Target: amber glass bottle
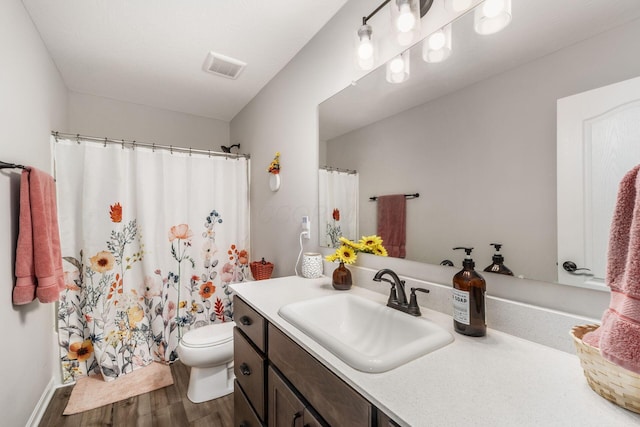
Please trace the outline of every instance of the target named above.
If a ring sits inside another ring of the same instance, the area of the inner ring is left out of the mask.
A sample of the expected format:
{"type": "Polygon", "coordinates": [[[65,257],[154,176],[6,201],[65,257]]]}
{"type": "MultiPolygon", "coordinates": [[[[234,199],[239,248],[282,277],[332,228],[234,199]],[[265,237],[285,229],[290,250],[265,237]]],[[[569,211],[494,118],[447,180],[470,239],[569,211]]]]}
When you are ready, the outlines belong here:
{"type": "Polygon", "coordinates": [[[491,272],[500,274],[514,276],[513,272],[507,267],[504,264],[504,258],[500,252],[500,247],[501,249],[502,244],[494,243],[489,244],[495,248],[495,253],[492,258],[493,263],[484,269],[485,272],[491,272]]]}
{"type": "Polygon", "coordinates": [[[463,269],[456,274],[453,278],[453,307],[454,327],[455,331],[461,334],[477,337],[486,335],[485,299],[486,283],[483,277],[474,270],[475,264],[471,257],[471,252],[474,248],[467,248],[459,247],[453,249],[462,249],[466,251],[466,256],[463,262],[463,269]]]}

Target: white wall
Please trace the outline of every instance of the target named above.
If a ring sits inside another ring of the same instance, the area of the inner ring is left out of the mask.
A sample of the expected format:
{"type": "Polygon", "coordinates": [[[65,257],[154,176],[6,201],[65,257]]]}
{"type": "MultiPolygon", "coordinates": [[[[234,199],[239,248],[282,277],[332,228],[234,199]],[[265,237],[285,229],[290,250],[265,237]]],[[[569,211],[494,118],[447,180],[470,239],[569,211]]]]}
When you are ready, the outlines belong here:
{"type": "MultiPolygon", "coordinates": [[[[317,223],[317,199],[318,133],[317,105],[361,76],[353,70],[353,34],[362,16],[370,12],[376,5],[364,0],[350,0],[308,44],[231,122],[231,137],[248,147],[252,157],[252,173],[251,190],[253,259],[265,258],[275,263],[275,276],[291,275],[299,249],[300,215],[308,215],[317,223]],[[269,192],[266,169],[275,151],[281,151],[282,188],[276,193],[269,192]]],[[[574,288],[550,283],[511,279],[497,280],[491,291],[493,295],[598,318],[608,303],[607,293],[574,288]]],[[[391,267],[401,274],[449,285],[455,271],[442,267],[405,261],[363,256],[357,260],[359,265],[372,268],[391,267]]],[[[317,236],[313,235],[311,242],[306,244],[306,249],[317,249],[317,236]]],[[[424,26],[427,32],[432,25],[445,23],[441,21],[424,26]]],[[[442,2],[434,2],[434,7],[440,7],[442,2]]],[[[389,57],[387,51],[381,60],[389,57]]]]}
{"type": "MultiPolygon", "coordinates": [[[[0,70],[0,117],[2,125],[2,135],[0,145],[0,160],[29,165],[50,172],[50,158],[49,135],[51,129],[67,130],[67,90],[56,68],[20,0],[2,0],[0,4],[0,51],[3,55],[0,70]]],[[[53,367],[52,348],[54,325],[54,305],[35,302],[22,306],[12,306],[12,290],[14,282],[15,247],[17,235],[19,172],[4,169],[0,174],[0,198],[2,205],[0,212],[0,229],[5,237],[0,242],[0,270],[2,274],[2,297],[0,313],[0,322],[3,332],[2,341],[5,348],[0,354],[0,403],[1,425],[18,426],[25,425],[52,378],[53,367]]]]}
{"type": "Polygon", "coordinates": [[[71,133],[89,136],[106,137],[116,139],[134,140],[144,142],[193,148],[198,149],[220,151],[220,145],[229,146],[229,123],[219,120],[125,102],[92,95],[69,92],[69,128],[71,133]]]}
{"type": "Polygon", "coordinates": [[[326,165],[359,171],[360,175],[360,230],[363,235],[376,234],[376,205],[367,201],[370,195],[419,192],[422,196],[407,203],[407,253],[409,259],[436,264],[445,259],[452,259],[458,266],[463,255],[453,253],[451,247],[470,245],[475,247],[473,256],[479,269],[491,264],[492,249],[488,243],[495,241],[504,243],[505,264],[517,275],[547,281],[557,281],[556,183],[556,99],[640,75],[640,56],[628,54],[627,48],[609,49],[608,46],[626,46],[640,38],[640,21],[636,20],[511,70],[327,142],[326,165]],[[597,51],[602,66],[593,67],[593,57],[597,51]]]}

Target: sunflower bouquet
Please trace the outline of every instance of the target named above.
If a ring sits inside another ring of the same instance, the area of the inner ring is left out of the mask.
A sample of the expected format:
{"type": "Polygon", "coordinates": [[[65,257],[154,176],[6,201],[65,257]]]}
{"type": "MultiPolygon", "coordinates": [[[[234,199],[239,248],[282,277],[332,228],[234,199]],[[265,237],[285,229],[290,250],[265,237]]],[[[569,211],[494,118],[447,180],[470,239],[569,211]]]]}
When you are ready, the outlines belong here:
{"type": "Polygon", "coordinates": [[[383,242],[381,238],[375,234],[371,236],[364,236],[357,242],[352,241],[343,237],[340,237],[341,246],[332,254],[325,257],[326,261],[333,262],[338,261],[339,263],[352,264],[356,261],[358,252],[369,253],[380,256],[387,256],[387,252],[382,244],[383,242]]]}

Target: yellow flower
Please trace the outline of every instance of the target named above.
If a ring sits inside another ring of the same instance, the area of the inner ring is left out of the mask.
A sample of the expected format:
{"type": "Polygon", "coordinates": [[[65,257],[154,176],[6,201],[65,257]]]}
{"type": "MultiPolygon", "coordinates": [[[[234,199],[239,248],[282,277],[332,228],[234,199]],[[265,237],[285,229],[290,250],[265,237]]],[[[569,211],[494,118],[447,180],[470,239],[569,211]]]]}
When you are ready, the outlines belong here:
{"type": "Polygon", "coordinates": [[[329,262],[333,262],[337,260],[339,257],[335,252],[334,254],[328,255],[325,258],[325,260],[329,262]]]}
{"type": "Polygon", "coordinates": [[[90,258],[91,269],[95,271],[100,273],[104,273],[112,269],[114,265],[115,261],[114,257],[110,252],[106,251],[101,251],[94,256],[90,258]]]}
{"type": "Polygon", "coordinates": [[[336,253],[340,261],[349,264],[353,264],[356,260],[357,256],[355,250],[351,247],[346,245],[342,245],[336,252],[336,253]]]}
{"type": "Polygon", "coordinates": [[[358,252],[365,252],[380,256],[389,256],[386,250],[382,245],[382,239],[376,235],[370,236],[363,236],[359,242],[354,242],[344,237],[340,237],[339,240],[342,244],[342,246],[336,250],[334,254],[325,256],[325,260],[329,262],[340,261],[348,264],[352,264],[356,261],[358,252]]]}
{"type": "Polygon", "coordinates": [[[372,253],[378,256],[382,256],[384,257],[388,256],[387,250],[381,245],[377,245],[372,249],[372,253]]]}
{"type": "Polygon", "coordinates": [[[130,308],[129,308],[127,312],[128,315],[129,325],[131,328],[135,328],[138,322],[140,322],[144,317],[144,312],[142,308],[138,305],[135,306],[130,308]]]}
{"type": "Polygon", "coordinates": [[[360,241],[359,243],[363,246],[369,249],[373,250],[376,246],[381,246],[383,241],[382,240],[379,236],[375,235],[370,235],[372,236],[363,236],[360,241]]]}
{"type": "Polygon", "coordinates": [[[343,237],[340,237],[339,240],[343,245],[353,248],[356,251],[361,251],[365,248],[359,243],[357,243],[343,237]]]}

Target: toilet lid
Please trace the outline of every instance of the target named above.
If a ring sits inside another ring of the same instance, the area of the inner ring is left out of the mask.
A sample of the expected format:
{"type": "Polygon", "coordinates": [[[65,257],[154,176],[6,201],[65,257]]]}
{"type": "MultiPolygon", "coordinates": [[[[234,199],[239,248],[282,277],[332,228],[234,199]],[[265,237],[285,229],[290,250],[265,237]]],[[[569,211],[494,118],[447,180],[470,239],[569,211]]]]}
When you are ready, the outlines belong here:
{"type": "Polygon", "coordinates": [[[221,323],[213,324],[193,329],[183,335],[182,340],[183,345],[194,347],[202,347],[225,343],[233,339],[233,328],[236,326],[234,321],[221,323]]]}

